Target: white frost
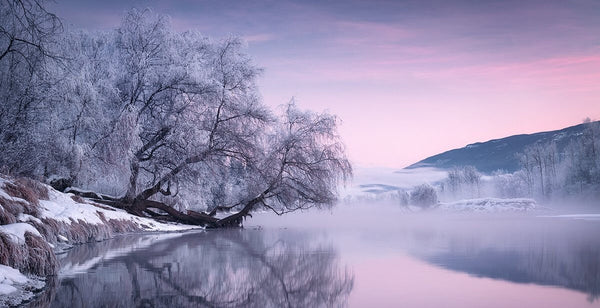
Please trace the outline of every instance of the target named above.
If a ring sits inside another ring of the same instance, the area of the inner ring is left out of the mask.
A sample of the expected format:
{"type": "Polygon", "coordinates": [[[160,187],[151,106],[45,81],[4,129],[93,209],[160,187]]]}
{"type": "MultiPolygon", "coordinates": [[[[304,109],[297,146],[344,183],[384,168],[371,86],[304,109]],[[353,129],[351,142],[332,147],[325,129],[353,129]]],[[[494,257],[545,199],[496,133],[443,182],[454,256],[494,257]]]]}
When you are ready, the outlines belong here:
{"type": "Polygon", "coordinates": [[[4,295],[9,294],[18,290],[12,285],[19,284],[24,284],[29,280],[15,268],[9,267],[5,265],[0,265],[0,295],[4,295]]]}
{"type": "Polygon", "coordinates": [[[536,203],[533,199],[523,198],[504,199],[496,198],[481,198],[477,199],[460,200],[455,202],[439,204],[438,209],[447,211],[468,212],[520,212],[532,210],[537,207],[536,203]]]}
{"type": "Polygon", "coordinates": [[[42,224],[42,221],[36,217],[33,216],[28,214],[20,213],[18,217],[18,220],[21,222],[26,222],[31,221],[36,222],[42,224]]]}
{"type": "Polygon", "coordinates": [[[569,219],[584,220],[588,220],[595,221],[600,220],[600,214],[565,214],[563,215],[559,215],[543,216],[539,216],[537,217],[554,218],[562,218],[569,219]]]}
{"type": "Polygon", "coordinates": [[[30,232],[38,236],[41,236],[38,230],[33,226],[26,223],[12,223],[14,224],[0,225],[0,232],[7,234],[10,239],[16,243],[21,244],[25,244],[25,233],[30,232]]]}
{"type": "Polygon", "coordinates": [[[33,276],[28,278],[19,272],[21,271],[5,265],[0,265],[0,307],[11,307],[16,306],[24,302],[32,299],[37,291],[41,290],[44,287],[45,283],[40,277],[33,276]]]}

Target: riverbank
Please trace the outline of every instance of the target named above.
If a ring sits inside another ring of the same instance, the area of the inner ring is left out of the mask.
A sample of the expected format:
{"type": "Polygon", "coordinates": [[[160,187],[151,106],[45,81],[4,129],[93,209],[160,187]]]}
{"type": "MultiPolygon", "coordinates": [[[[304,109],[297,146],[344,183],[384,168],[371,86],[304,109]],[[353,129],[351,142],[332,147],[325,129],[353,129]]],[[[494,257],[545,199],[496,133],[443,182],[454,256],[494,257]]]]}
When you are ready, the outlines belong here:
{"type": "Polygon", "coordinates": [[[191,226],[158,222],[152,219],[135,216],[122,210],[95,203],[72,194],[59,192],[47,185],[27,178],[18,178],[0,175],[0,306],[13,306],[31,299],[33,295],[44,287],[44,277],[57,274],[59,265],[55,254],[70,248],[73,245],[105,240],[120,234],[136,232],[165,232],[182,231],[199,228],[195,226],[191,226]]]}

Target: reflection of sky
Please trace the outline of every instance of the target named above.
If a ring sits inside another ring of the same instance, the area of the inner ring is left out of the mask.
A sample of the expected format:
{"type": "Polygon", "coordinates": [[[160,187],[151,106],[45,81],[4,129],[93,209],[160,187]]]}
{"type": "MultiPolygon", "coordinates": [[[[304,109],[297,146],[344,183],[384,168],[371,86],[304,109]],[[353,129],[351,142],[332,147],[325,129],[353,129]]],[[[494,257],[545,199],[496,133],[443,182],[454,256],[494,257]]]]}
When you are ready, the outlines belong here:
{"type": "Polygon", "coordinates": [[[402,167],[430,155],[469,143],[515,134],[560,128],[578,123],[585,117],[600,118],[600,35],[600,2],[593,0],[563,1],[445,1],[441,0],[415,1],[193,1],[189,0],[167,1],[93,1],[57,0],[56,11],[70,23],[90,28],[109,28],[117,25],[122,12],[131,7],[149,7],[172,16],[172,23],[178,29],[196,29],[214,38],[233,34],[245,37],[249,45],[249,52],[258,64],[267,70],[259,83],[265,100],[270,105],[282,104],[294,95],[300,105],[318,110],[327,109],[343,118],[342,132],[353,161],[363,164],[402,167]]]}
{"type": "Polygon", "coordinates": [[[369,259],[354,265],[355,287],[349,298],[349,307],[524,307],[595,307],[599,303],[591,303],[586,300],[586,296],[576,291],[551,287],[546,287],[533,284],[520,284],[504,281],[472,276],[468,274],[439,268],[407,256],[399,256],[369,259]]]}
{"type": "Polygon", "coordinates": [[[495,214],[491,216],[455,214],[403,214],[398,206],[364,205],[339,205],[330,212],[311,211],[277,216],[271,213],[258,213],[246,222],[249,227],[262,226],[265,232],[286,228],[286,232],[301,230],[309,234],[318,234],[320,240],[326,237],[340,254],[340,264],[347,264],[355,276],[355,286],[349,298],[349,307],[599,307],[600,301],[587,301],[598,293],[598,269],[597,262],[600,251],[600,241],[596,235],[600,230],[600,224],[565,219],[533,217],[521,214],[495,214]]]}

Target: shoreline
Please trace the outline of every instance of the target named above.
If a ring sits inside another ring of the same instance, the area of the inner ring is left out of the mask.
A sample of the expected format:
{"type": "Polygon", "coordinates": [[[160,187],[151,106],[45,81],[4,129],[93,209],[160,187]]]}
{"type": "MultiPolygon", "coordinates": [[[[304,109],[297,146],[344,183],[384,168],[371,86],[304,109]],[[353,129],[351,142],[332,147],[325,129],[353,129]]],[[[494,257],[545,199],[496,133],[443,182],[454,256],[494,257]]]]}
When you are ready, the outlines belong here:
{"type": "Polygon", "coordinates": [[[0,279],[0,306],[17,306],[31,301],[47,287],[48,277],[58,277],[60,266],[56,256],[64,253],[76,245],[112,239],[121,235],[183,232],[204,230],[198,226],[159,222],[152,219],[132,215],[122,210],[105,205],[99,205],[69,193],[58,192],[48,185],[26,178],[14,178],[0,174],[0,279]]]}

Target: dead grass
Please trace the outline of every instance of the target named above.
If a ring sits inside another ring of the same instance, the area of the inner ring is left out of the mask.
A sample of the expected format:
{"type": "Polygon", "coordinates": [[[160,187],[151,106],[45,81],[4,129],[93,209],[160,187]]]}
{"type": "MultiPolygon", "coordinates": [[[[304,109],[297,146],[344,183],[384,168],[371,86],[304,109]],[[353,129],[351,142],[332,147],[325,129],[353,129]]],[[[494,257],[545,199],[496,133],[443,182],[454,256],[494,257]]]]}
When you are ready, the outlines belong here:
{"type": "Polygon", "coordinates": [[[51,243],[59,243],[58,235],[65,236],[70,244],[79,244],[105,240],[113,237],[117,234],[131,232],[140,231],[140,227],[131,221],[107,219],[101,213],[99,216],[103,223],[98,225],[88,223],[82,220],[77,220],[71,219],[70,224],[52,219],[46,218],[41,219],[42,223],[31,222],[45,238],[51,243]]]}
{"type": "Polygon", "coordinates": [[[15,181],[16,182],[6,182],[4,186],[4,191],[10,196],[26,200],[28,202],[34,205],[39,205],[39,200],[37,195],[35,191],[29,187],[21,184],[15,181]]]}
{"type": "Polygon", "coordinates": [[[28,203],[22,201],[18,201],[10,200],[0,197],[0,225],[5,224],[13,223],[17,222],[17,217],[22,213],[29,214],[34,216],[39,213],[37,207],[28,203]]]}
{"type": "Polygon", "coordinates": [[[77,195],[72,195],[70,196],[72,200],[78,203],[86,204],[86,201],[81,197],[77,195]]]}
{"type": "Polygon", "coordinates": [[[38,236],[36,236],[29,232],[25,232],[25,240],[28,251],[27,266],[24,270],[25,272],[43,276],[53,275],[57,273],[59,265],[55,255],[52,249],[45,240],[38,236]]]}
{"type": "Polygon", "coordinates": [[[25,244],[20,245],[12,241],[4,234],[0,232],[0,264],[7,265],[19,269],[22,273],[40,275],[38,276],[56,275],[59,265],[52,249],[45,240],[29,232],[25,232],[25,244]]]}
{"type": "Polygon", "coordinates": [[[0,197],[0,225],[8,224],[17,222],[18,213],[21,213],[23,208],[22,205],[7,199],[0,197]]]}
{"type": "Polygon", "coordinates": [[[25,235],[25,244],[21,245],[13,242],[4,234],[0,232],[0,264],[7,265],[18,269],[24,273],[33,274],[41,276],[53,275],[57,273],[59,265],[55,255],[48,242],[57,244],[59,235],[65,236],[70,244],[81,244],[90,242],[106,240],[113,237],[117,234],[137,231],[141,230],[134,222],[122,220],[106,219],[102,213],[98,212],[101,220],[105,223],[97,225],[88,223],[82,220],[71,220],[71,224],[46,218],[42,219],[42,223],[36,222],[30,222],[42,234],[43,238],[34,235],[28,232],[25,235]]]}
{"type": "Polygon", "coordinates": [[[13,266],[17,261],[18,256],[23,254],[23,248],[18,245],[10,240],[8,236],[1,232],[0,233],[0,264],[8,265],[9,266],[13,266]]]}
{"type": "Polygon", "coordinates": [[[49,200],[49,191],[47,187],[42,183],[38,181],[25,177],[19,177],[15,179],[15,182],[21,186],[26,188],[32,192],[38,198],[36,199],[45,200],[49,200]]]}
{"type": "MultiPolygon", "coordinates": [[[[4,264],[18,269],[22,272],[42,276],[55,275],[59,266],[55,255],[48,243],[59,243],[59,236],[64,236],[69,244],[79,244],[109,239],[120,233],[140,231],[142,229],[136,223],[126,220],[107,219],[101,211],[96,211],[103,223],[98,225],[88,223],[82,220],[71,219],[69,223],[47,218],[42,218],[38,221],[29,221],[42,235],[42,238],[29,233],[25,233],[25,243],[21,245],[13,242],[4,234],[0,233],[0,264],[4,264]]],[[[16,223],[20,214],[28,214],[38,218],[40,214],[39,207],[39,200],[49,200],[49,192],[46,186],[39,182],[26,178],[17,178],[0,175],[8,180],[1,188],[10,196],[17,199],[13,200],[0,197],[0,225],[16,223]]],[[[75,195],[70,197],[77,203],[88,203],[80,196],[75,195]]],[[[92,203],[96,206],[108,210],[115,210],[105,206],[92,203]]]]}
{"type": "Polygon", "coordinates": [[[8,213],[15,217],[22,213],[37,216],[39,215],[39,200],[47,200],[49,197],[48,189],[41,183],[37,181],[22,177],[14,178],[12,182],[6,182],[2,188],[9,196],[25,200],[26,202],[18,200],[10,200],[0,197],[0,204],[7,213],[0,214],[2,222],[2,224],[14,222],[8,213]]]}

